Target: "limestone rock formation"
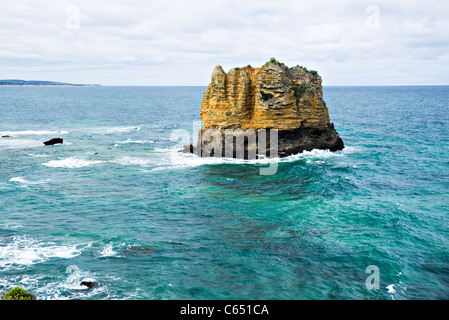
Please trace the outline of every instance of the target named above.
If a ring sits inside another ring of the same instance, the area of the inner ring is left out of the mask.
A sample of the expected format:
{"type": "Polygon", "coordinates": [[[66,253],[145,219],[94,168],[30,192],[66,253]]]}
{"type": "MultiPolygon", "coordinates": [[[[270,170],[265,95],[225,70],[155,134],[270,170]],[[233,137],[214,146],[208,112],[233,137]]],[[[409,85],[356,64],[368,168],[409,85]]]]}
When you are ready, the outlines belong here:
{"type": "Polygon", "coordinates": [[[321,79],[317,72],[300,66],[289,68],[273,58],[260,68],[245,67],[232,69],[226,74],[220,65],[215,68],[212,74],[211,82],[204,93],[200,114],[205,129],[200,132],[197,146],[184,146],[184,152],[192,152],[202,156],[229,156],[238,157],[236,141],[241,137],[244,142],[244,157],[249,158],[252,149],[256,155],[263,151],[269,153],[271,157],[276,156],[281,157],[299,153],[306,150],[319,149],[327,149],[334,151],[343,149],[344,145],[330,120],[328,110],[323,98],[321,79]],[[225,132],[229,132],[234,129],[233,135],[235,137],[231,142],[234,149],[230,154],[229,149],[225,149],[225,132]],[[276,148],[272,145],[273,141],[268,137],[275,136],[268,131],[274,129],[277,133],[278,142],[276,148]],[[248,136],[248,132],[255,133],[255,140],[248,136]],[[267,143],[266,149],[260,146],[260,141],[267,143]],[[259,134],[264,128],[267,133],[259,134]],[[217,132],[221,133],[222,137],[217,136],[217,132]],[[213,134],[205,134],[212,130],[213,134]]]}

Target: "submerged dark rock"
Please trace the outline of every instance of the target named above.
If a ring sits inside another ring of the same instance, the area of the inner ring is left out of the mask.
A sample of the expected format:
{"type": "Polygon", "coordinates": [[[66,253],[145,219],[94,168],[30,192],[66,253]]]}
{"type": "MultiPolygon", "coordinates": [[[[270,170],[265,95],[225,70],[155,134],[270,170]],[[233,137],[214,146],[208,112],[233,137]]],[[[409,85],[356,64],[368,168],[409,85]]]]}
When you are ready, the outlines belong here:
{"type": "Polygon", "coordinates": [[[43,142],[46,146],[49,146],[57,144],[63,144],[63,139],[61,138],[55,138],[51,139],[47,141],[43,142]]]}
{"type": "Polygon", "coordinates": [[[154,247],[149,246],[137,245],[130,245],[128,246],[122,250],[122,252],[129,255],[140,256],[148,255],[154,253],[154,247]]]}

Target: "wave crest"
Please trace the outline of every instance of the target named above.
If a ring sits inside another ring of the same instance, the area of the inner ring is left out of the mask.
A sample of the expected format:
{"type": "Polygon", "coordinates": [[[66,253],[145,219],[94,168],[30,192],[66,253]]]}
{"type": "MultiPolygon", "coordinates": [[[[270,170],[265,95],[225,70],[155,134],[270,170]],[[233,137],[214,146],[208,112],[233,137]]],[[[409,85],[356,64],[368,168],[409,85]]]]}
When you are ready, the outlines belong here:
{"type": "Polygon", "coordinates": [[[65,245],[57,245],[53,243],[45,243],[23,236],[13,236],[10,243],[9,243],[0,250],[0,268],[9,269],[17,267],[22,267],[44,262],[52,258],[59,258],[68,259],[73,258],[81,254],[81,249],[78,249],[76,245],[69,246],[65,245]]]}
{"type": "Polygon", "coordinates": [[[44,166],[58,168],[79,168],[93,165],[97,164],[104,163],[104,161],[94,160],[88,160],[80,159],[75,156],[67,158],[60,160],[52,160],[46,163],[43,163],[44,166]]]}

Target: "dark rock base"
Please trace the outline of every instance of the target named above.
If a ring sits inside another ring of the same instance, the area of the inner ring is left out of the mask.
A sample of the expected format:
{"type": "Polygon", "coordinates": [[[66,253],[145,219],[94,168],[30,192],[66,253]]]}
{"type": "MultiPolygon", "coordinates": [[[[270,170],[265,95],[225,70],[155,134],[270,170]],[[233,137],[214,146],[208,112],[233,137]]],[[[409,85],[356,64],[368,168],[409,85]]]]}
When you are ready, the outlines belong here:
{"type": "Polygon", "coordinates": [[[304,151],[309,151],[316,149],[335,151],[344,149],[344,144],[331,122],[325,130],[319,131],[299,129],[288,131],[279,131],[279,157],[283,157],[300,153],[304,151]]]}
{"type": "Polygon", "coordinates": [[[200,138],[204,131],[204,129],[201,133],[196,147],[192,145],[186,145],[182,148],[184,153],[189,153],[196,154],[203,157],[228,157],[246,159],[255,159],[267,157],[284,157],[316,149],[335,151],[344,149],[344,144],[334,127],[331,122],[325,130],[298,129],[278,131],[278,146],[276,152],[276,147],[270,146],[270,131],[267,129],[265,139],[266,143],[266,147],[259,148],[258,144],[260,140],[258,131],[255,131],[255,139],[251,140],[243,134],[235,134],[231,142],[232,148],[226,148],[225,143],[228,138],[222,132],[221,144],[216,144],[214,137],[205,139],[200,138]],[[243,142],[243,152],[237,152],[237,140],[239,135],[243,142]]]}

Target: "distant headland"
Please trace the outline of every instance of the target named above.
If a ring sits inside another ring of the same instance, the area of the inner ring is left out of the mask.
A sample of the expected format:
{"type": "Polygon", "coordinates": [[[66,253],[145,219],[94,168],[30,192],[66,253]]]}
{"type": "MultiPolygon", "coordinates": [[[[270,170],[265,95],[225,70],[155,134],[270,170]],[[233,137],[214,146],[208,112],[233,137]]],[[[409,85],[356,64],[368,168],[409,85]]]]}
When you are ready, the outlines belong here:
{"type": "Polygon", "coordinates": [[[98,84],[76,84],[57,82],[52,81],[28,80],[7,79],[5,80],[0,80],[0,86],[101,86],[98,84]]]}

